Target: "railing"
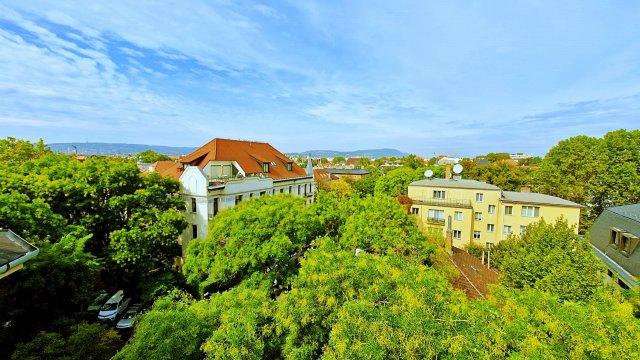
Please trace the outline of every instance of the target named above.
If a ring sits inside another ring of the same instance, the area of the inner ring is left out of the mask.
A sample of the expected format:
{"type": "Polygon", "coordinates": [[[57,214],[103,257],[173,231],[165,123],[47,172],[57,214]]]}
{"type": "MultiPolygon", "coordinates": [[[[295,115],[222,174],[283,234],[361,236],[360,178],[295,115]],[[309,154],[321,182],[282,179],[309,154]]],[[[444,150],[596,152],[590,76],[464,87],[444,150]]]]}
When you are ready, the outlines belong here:
{"type": "Polygon", "coordinates": [[[465,208],[472,208],[471,201],[464,199],[422,199],[418,200],[414,200],[413,203],[420,205],[429,205],[446,207],[465,208]]]}
{"type": "Polygon", "coordinates": [[[426,221],[427,223],[432,224],[445,226],[445,220],[444,218],[440,218],[428,217],[426,221]]]}

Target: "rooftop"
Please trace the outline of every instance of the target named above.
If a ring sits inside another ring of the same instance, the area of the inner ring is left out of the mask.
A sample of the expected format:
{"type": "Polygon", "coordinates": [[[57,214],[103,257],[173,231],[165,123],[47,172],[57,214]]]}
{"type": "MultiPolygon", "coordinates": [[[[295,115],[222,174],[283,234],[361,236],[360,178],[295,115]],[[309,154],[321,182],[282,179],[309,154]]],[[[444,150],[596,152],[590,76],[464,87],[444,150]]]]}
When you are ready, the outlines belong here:
{"type": "Polygon", "coordinates": [[[637,222],[640,222],[640,204],[635,204],[631,205],[611,207],[607,209],[607,210],[619,215],[626,217],[637,222]]]}
{"type": "Polygon", "coordinates": [[[181,163],[202,168],[211,161],[236,161],[247,175],[254,174],[263,174],[263,163],[269,163],[269,169],[268,176],[274,179],[298,178],[307,176],[306,171],[299,166],[293,161],[267,143],[250,141],[223,139],[215,138],[192,153],[182,158],[181,163]],[[287,170],[287,163],[291,163],[291,171],[287,170]]]}
{"type": "Polygon", "coordinates": [[[517,203],[539,204],[544,205],[550,205],[572,207],[582,207],[582,205],[557,197],[549,195],[538,193],[525,192],[503,191],[502,195],[503,197],[503,201],[517,203]]]}
{"type": "Polygon", "coordinates": [[[329,168],[324,169],[330,174],[347,175],[366,175],[371,173],[371,171],[363,169],[343,169],[329,168]]]}
{"type": "Polygon", "coordinates": [[[444,179],[435,178],[431,179],[428,179],[416,181],[409,184],[409,186],[439,187],[444,188],[455,188],[468,189],[491,190],[500,191],[500,188],[494,185],[489,184],[485,182],[473,180],[463,179],[458,180],[454,179],[444,179]]]}
{"type": "Polygon", "coordinates": [[[35,247],[10,230],[4,229],[0,229],[0,273],[7,272],[12,267],[22,264],[37,254],[39,250],[35,247]]]}

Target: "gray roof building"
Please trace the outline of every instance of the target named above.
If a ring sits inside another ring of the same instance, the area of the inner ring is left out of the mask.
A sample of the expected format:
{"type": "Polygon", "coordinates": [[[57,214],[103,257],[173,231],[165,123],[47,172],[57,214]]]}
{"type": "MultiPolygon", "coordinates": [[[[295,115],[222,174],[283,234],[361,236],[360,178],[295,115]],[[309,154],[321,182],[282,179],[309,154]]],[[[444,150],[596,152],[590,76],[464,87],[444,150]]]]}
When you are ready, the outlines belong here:
{"type": "Polygon", "coordinates": [[[34,257],[38,254],[39,249],[32,245],[10,230],[6,229],[0,229],[0,278],[2,278],[22,267],[23,263],[34,257]]]}
{"type": "Polygon", "coordinates": [[[502,196],[504,202],[518,203],[547,205],[575,207],[582,207],[582,205],[557,197],[549,195],[538,193],[525,192],[503,191],[502,196]]]}
{"type": "Polygon", "coordinates": [[[640,250],[637,250],[640,236],[640,204],[624,206],[612,207],[605,210],[596,220],[590,229],[590,241],[595,254],[609,267],[609,276],[616,274],[619,285],[623,287],[637,287],[640,274],[640,250]]]}
{"type": "Polygon", "coordinates": [[[411,183],[410,186],[424,186],[431,187],[454,188],[468,189],[489,190],[493,190],[500,191],[500,188],[494,185],[489,184],[485,182],[473,180],[463,179],[456,180],[452,179],[446,179],[434,178],[432,179],[428,179],[416,181],[411,183]]]}

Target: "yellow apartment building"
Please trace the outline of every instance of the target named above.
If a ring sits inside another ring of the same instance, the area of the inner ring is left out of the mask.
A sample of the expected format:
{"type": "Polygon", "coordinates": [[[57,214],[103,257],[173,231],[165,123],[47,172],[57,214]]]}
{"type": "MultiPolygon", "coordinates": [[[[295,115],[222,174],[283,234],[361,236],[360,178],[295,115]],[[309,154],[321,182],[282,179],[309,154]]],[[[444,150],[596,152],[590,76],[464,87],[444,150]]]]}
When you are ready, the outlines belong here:
{"type": "Polygon", "coordinates": [[[445,236],[449,230],[453,246],[461,248],[470,243],[484,245],[488,243],[495,244],[507,238],[510,234],[523,232],[527,225],[542,219],[548,222],[554,222],[562,216],[577,233],[581,206],[565,199],[539,193],[504,191],[496,186],[479,181],[462,179],[427,179],[411,183],[408,187],[408,195],[413,201],[411,211],[429,228],[442,229],[445,236]]]}

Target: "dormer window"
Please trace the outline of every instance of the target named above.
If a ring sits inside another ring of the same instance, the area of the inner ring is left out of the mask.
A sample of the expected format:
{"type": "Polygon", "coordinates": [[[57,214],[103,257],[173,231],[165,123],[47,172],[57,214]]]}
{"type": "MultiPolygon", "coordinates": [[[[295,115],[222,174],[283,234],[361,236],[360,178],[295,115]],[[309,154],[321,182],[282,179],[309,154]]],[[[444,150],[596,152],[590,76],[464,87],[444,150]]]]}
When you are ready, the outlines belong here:
{"type": "Polygon", "coordinates": [[[292,171],[292,164],[293,163],[289,162],[287,164],[287,169],[288,171],[292,171]]]}
{"type": "Polygon", "coordinates": [[[269,171],[269,166],[270,164],[268,162],[264,162],[263,165],[263,171],[264,173],[268,173],[269,171]]]}

